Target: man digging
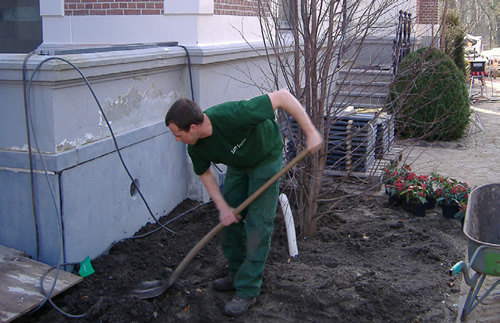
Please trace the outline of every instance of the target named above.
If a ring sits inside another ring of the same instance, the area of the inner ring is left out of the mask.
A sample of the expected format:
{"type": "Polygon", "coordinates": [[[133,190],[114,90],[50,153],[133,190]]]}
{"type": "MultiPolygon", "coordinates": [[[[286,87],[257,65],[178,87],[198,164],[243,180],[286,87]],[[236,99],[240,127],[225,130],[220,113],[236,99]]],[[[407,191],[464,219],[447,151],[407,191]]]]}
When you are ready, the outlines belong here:
{"type": "Polygon", "coordinates": [[[221,103],[210,108],[203,112],[195,102],[187,99],[178,99],[171,107],[165,117],[165,123],[176,139],[188,145],[188,153],[192,161],[194,172],[198,175],[218,210],[220,222],[225,226],[220,233],[220,239],[223,252],[227,260],[228,275],[213,282],[213,289],[220,291],[236,291],[232,300],[225,305],[224,314],[231,316],[239,316],[255,304],[261,288],[263,271],[268,255],[279,193],[279,185],[278,180],[268,188],[240,214],[233,214],[233,209],[241,203],[281,169],[283,145],[279,127],[275,120],[274,110],[281,108],[293,117],[306,135],[306,149],[311,153],[318,152],[322,143],[322,138],[297,99],[285,90],[280,90],[248,100],[221,103]],[[222,193],[210,168],[211,162],[228,165],[222,193]]]}

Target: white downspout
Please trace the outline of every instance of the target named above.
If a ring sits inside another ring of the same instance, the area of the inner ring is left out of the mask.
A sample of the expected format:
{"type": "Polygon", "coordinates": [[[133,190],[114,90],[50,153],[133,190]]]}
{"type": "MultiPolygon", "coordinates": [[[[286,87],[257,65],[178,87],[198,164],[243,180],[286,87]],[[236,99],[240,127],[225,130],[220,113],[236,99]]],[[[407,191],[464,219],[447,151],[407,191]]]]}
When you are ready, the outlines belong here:
{"type": "Polygon", "coordinates": [[[285,223],[287,234],[289,251],[290,257],[294,257],[298,255],[298,252],[296,240],[296,236],[293,217],[289,203],[286,195],[282,193],[279,196],[279,200],[283,214],[285,219],[285,223]]]}

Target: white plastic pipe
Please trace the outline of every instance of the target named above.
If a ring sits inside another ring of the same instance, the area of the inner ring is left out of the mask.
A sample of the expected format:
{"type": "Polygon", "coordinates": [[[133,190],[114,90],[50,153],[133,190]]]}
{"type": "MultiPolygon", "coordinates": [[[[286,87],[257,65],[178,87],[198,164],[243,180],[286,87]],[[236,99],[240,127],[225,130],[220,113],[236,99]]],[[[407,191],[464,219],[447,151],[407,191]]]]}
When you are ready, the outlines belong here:
{"type": "Polygon", "coordinates": [[[290,257],[294,257],[298,255],[298,251],[293,217],[289,203],[286,195],[282,193],[279,196],[279,200],[283,214],[284,214],[286,230],[287,232],[288,244],[290,257]]]}

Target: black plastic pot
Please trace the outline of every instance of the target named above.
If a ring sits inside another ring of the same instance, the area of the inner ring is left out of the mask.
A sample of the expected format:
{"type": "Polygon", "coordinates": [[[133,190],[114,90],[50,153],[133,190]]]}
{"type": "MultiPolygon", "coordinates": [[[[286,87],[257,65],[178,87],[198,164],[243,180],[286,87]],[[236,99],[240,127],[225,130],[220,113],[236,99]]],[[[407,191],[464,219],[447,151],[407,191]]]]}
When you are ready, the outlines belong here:
{"type": "Polygon", "coordinates": [[[456,213],[458,213],[460,209],[458,204],[455,202],[447,203],[449,202],[443,201],[441,204],[442,212],[442,216],[446,218],[453,219],[455,218],[456,213]]]}
{"type": "Polygon", "coordinates": [[[411,201],[407,202],[406,200],[403,200],[402,206],[404,210],[411,212],[414,216],[423,217],[424,217],[426,212],[426,208],[425,204],[420,202],[421,201],[411,201]]]}

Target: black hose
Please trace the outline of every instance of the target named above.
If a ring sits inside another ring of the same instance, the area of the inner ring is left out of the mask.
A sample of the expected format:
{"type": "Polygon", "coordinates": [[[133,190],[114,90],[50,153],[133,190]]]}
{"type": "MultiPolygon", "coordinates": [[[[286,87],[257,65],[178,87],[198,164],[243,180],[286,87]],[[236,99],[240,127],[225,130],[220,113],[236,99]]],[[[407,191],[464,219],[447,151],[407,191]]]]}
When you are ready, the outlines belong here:
{"type": "MultiPolygon", "coordinates": [[[[30,130],[35,134],[31,118],[29,104],[29,100],[31,89],[31,84],[35,75],[44,63],[53,60],[59,60],[65,62],[77,71],[86,84],[95,100],[109,129],[113,142],[122,165],[133,184],[134,179],[124,161],[114,133],[98,99],[94,92],[92,87],[85,76],[77,66],[70,62],[60,57],[50,57],[40,62],[33,71],[29,80],[28,84],[26,84],[27,78],[27,62],[34,53],[32,52],[25,56],[23,63],[23,84],[24,106],[30,170],[31,196],[35,229],[36,251],[36,260],[39,256],[38,231],[38,224],[35,200],[34,181],[33,159],[30,130]]],[[[95,305],[85,314],[74,315],[66,313],[57,307],[50,298],[55,286],[61,266],[70,265],[58,263],[58,265],[50,268],[42,275],[40,281],[42,293],[45,297],[38,307],[30,312],[35,312],[43,306],[47,301],[60,313],[69,318],[83,318],[90,312],[95,305]],[[49,292],[46,294],[43,282],[47,274],[54,269],[56,269],[53,283],[49,292]]],[[[175,235],[175,233],[165,226],[181,217],[211,202],[211,201],[201,204],[177,216],[164,224],[160,223],[158,219],[154,216],[150,207],[138,186],[135,187],[146,207],[149,213],[159,226],[158,228],[146,234],[131,238],[139,238],[144,237],[162,228],[175,235]]],[[[194,92],[190,57],[189,52],[185,46],[179,45],[179,47],[183,48],[187,55],[191,89],[192,100],[194,101],[194,92]]],[[[44,162],[41,151],[36,140],[36,135],[34,139],[46,175],[47,173],[47,168],[44,162]]],[[[54,204],[57,209],[54,195],[50,186],[50,182],[48,182],[54,204]]],[[[62,232],[60,232],[60,237],[62,240],[62,232]]],[[[61,215],[57,214],[59,220],[61,215]]],[[[64,253],[64,249],[60,252],[64,253]]]]}
{"type": "Polygon", "coordinates": [[[179,47],[183,48],[186,53],[188,61],[188,68],[190,80],[191,96],[192,101],[195,101],[194,94],[193,81],[191,67],[191,62],[190,55],[188,50],[185,46],[181,45],[176,45],[179,47]]]}
{"type": "MultiPolygon", "coordinates": [[[[29,96],[32,81],[34,76],[41,66],[45,63],[52,60],[58,60],[62,61],[66,63],[75,69],[80,75],[88,87],[97,104],[102,115],[108,127],[117,153],[124,169],[132,182],[134,182],[134,178],[130,172],[124,161],[114,133],[101,105],[93,89],[85,76],[77,66],[65,59],[58,57],[50,57],[40,62],[34,70],[29,81],[28,88],[28,94],[29,96]]],[[[154,220],[163,228],[173,234],[176,234],[172,230],[162,225],[154,215],[150,207],[138,186],[135,187],[145,205],[149,213],[154,220]]]]}
{"type": "Polygon", "coordinates": [[[30,130],[29,124],[28,99],[26,85],[27,79],[26,75],[27,71],[27,62],[30,57],[35,53],[32,51],[25,56],[23,63],[23,90],[24,108],[25,116],[26,132],[28,148],[29,163],[30,173],[30,184],[31,198],[33,219],[35,231],[35,260],[38,260],[39,256],[39,252],[38,235],[39,237],[37,215],[35,202],[34,181],[33,161],[30,130]]]}

